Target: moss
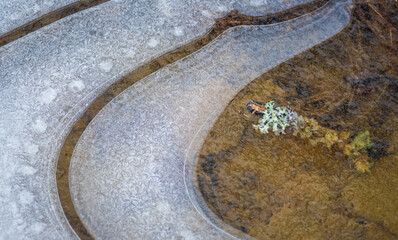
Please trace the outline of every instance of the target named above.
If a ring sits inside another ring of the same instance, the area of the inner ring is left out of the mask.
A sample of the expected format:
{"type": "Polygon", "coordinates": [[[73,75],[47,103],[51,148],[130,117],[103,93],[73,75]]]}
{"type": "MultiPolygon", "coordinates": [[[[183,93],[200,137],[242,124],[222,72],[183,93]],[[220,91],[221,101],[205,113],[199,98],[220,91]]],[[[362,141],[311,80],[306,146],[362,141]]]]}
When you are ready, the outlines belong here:
{"type": "Polygon", "coordinates": [[[254,125],[255,128],[266,134],[271,129],[276,135],[285,134],[285,130],[290,127],[294,130],[299,129],[304,123],[304,119],[295,112],[288,107],[276,107],[274,101],[270,101],[264,105],[265,109],[261,116],[257,125],[254,125]]]}
{"type": "Polygon", "coordinates": [[[367,156],[365,155],[360,155],[354,159],[355,166],[358,171],[363,173],[368,172],[370,172],[370,168],[373,166],[374,162],[370,162],[367,156]]]}
{"type": "Polygon", "coordinates": [[[302,139],[309,138],[312,136],[312,132],[311,127],[308,126],[306,127],[299,132],[299,134],[302,139]]]}
{"type": "Polygon", "coordinates": [[[349,156],[358,156],[364,153],[365,151],[366,150],[371,148],[373,144],[370,138],[370,134],[369,131],[365,131],[365,132],[358,133],[354,138],[351,143],[346,144],[344,147],[344,153],[349,156]]]}
{"type": "Polygon", "coordinates": [[[254,125],[254,127],[264,133],[268,133],[270,128],[276,135],[285,134],[285,130],[289,127],[293,129],[293,135],[298,136],[302,139],[307,139],[312,146],[315,146],[321,143],[329,149],[334,145],[343,150],[344,154],[352,159],[357,170],[362,173],[369,172],[373,164],[366,154],[367,149],[370,149],[373,145],[371,140],[369,131],[360,132],[351,140],[351,134],[345,131],[340,133],[335,130],[322,127],[315,119],[303,117],[299,115],[294,111],[287,107],[276,107],[273,100],[264,105],[265,110],[261,112],[261,116],[258,125],[254,125]]]}
{"type": "Polygon", "coordinates": [[[330,149],[332,145],[338,142],[339,142],[338,134],[335,131],[331,130],[327,130],[324,138],[325,139],[324,142],[329,149],[330,149]]]}
{"type": "Polygon", "coordinates": [[[357,135],[352,142],[353,146],[354,144],[355,149],[359,151],[363,150],[368,149],[373,146],[370,138],[370,134],[369,131],[366,131],[358,134],[357,135]]]}

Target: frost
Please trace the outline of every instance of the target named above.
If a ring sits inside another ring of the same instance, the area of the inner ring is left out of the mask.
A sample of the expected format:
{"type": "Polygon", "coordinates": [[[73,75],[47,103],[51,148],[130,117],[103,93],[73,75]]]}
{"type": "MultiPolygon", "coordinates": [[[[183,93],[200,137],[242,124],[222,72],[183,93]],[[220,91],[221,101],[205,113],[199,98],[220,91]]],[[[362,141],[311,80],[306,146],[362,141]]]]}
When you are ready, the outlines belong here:
{"type": "Polygon", "coordinates": [[[26,165],[25,165],[21,167],[21,173],[25,175],[31,175],[37,172],[38,171],[34,168],[30,166],[26,165]]]}
{"type": "Polygon", "coordinates": [[[152,38],[148,41],[147,45],[152,48],[156,47],[159,43],[159,41],[157,39],[153,38],[152,38]]]}
{"type": "Polygon", "coordinates": [[[162,212],[171,212],[171,210],[170,205],[166,202],[161,202],[157,204],[157,211],[162,212]]]}
{"type": "Polygon", "coordinates": [[[181,27],[175,27],[173,33],[175,36],[183,36],[184,34],[184,29],[181,27]]]}
{"type": "Polygon", "coordinates": [[[32,231],[37,234],[43,231],[44,229],[44,225],[45,224],[41,223],[37,222],[39,223],[34,223],[31,227],[32,231]]]}
{"type": "Polygon", "coordinates": [[[99,63],[99,67],[102,71],[107,72],[109,72],[113,67],[113,62],[110,60],[104,60],[106,61],[101,61],[103,62],[99,63]]]}
{"type": "Polygon", "coordinates": [[[211,17],[211,13],[209,11],[205,10],[201,11],[202,15],[206,17],[211,17]]]}
{"type": "Polygon", "coordinates": [[[48,88],[48,89],[42,92],[39,98],[39,101],[44,104],[48,104],[52,102],[57,96],[57,92],[52,88],[48,88]]]}
{"type": "Polygon", "coordinates": [[[250,0],[250,5],[257,7],[263,6],[268,3],[267,2],[266,0],[250,0]]]}
{"type": "Polygon", "coordinates": [[[36,132],[41,133],[45,132],[46,128],[47,130],[47,125],[44,121],[40,119],[36,119],[32,125],[33,128],[36,132]]]}
{"type": "Polygon", "coordinates": [[[29,155],[34,155],[38,152],[39,148],[38,150],[38,145],[34,144],[35,143],[26,142],[25,141],[24,146],[26,153],[31,154],[29,155]]]}
{"type": "Polygon", "coordinates": [[[79,80],[75,80],[68,84],[68,89],[73,92],[76,93],[80,92],[81,91],[85,88],[85,86],[83,82],[84,81],[79,80]]]}
{"type": "Polygon", "coordinates": [[[0,1],[0,36],[31,21],[40,17],[45,14],[62,7],[77,1],[78,0],[66,0],[62,1],[48,0],[44,1],[40,0],[15,0],[11,1],[0,1]]]}
{"type": "MultiPolygon", "coordinates": [[[[0,219],[0,238],[12,239],[76,239],[58,203],[54,170],[61,145],[72,125],[93,100],[114,82],[152,59],[191,41],[204,34],[211,28],[215,18],[222,17],[234,8],[245,14],[269,14],[281,10],[279,1],[271,1],[265,10],[250,6],[247,1],[196,0],[190,3],[180,0],[164,1],[171,10],[169,17],[164,16],[156,1],[110,1],[55,22],[1,48],[0,78],[3,85],[0,91],[1,104],[0,109],[1,127],[6,129],[0,136],[3,157],[0,175],[2,187],[11,189],[9,195],[1,195],[6,213],[0,219]],[[74,81],[69,76],[75,76],[80,80],[74,81]],[[94,29],[96,34],[89,34],[94,29]]],[[[327,8],[316,18],[301,18],[300,23],[291,27],[294,21],[267,27],[254,26],[230,29],[217,40],[186,58],[132,85],[136,90],[117,97],[122,102],[119,107],[130,106],[134,98],[134,111],[120,112],[114,116],[114,103],[103,109],[96,119],[110,123],[109,128],[104,131],[93,122],[98,130],[96,136],[90,140],[80,139],[81,144],[91,143],[84,151],[97,149],[97,143],[108,147],[92,154],[101,153],[96,159],[101,161],[100,165],[84,165],[86,173],[81,176],[75,172],[74,186],[83,191],[90,190],[91,194],[80,193],[76,204],[84,222],[99,239],[104,237],[145,239],[147,232],[164,234],[162,239],[174,239],[182,230],[193,234],[196,239],[227,239],[231,237],[205,221],[192,206],[186,194],[182,181],[184,155],[196,131],[202,126],[206,129],[222,110],[231,97],[249,81],[281,62],[325,40],[342,29],[348,23],[349,17],[344,8],[327,8]],[[178,207],[180,213],[172,215],[162,215],[163,205],[158,210],[156,203],[165,201],[173,210],[178,207]],[[149,219],[142,219],[140,213],[156,212],[165,221],[159,221],[151,214],[149,219]],[[96,141],[99,136],[107,136],[103,141],[96,141]],[[211,121],[203,126],[204,117],[211,121]],[[132,152],[133,159],[125,155],[132,152]],[[117,134],[126,134],[125,139],[117,134]],[[93,182],[86,182],[85,176],[93,182]],[[117,124],[125,120],[127,124],[117,124]],[[238,56],[245,56],[245,61],[238,56]],[[214,97],[221,101],[214,102],[214,97]]],[[[43,3],[56,3],[51,0],[38,2],[16,0],[0,2],[0,13],[0,30],[9,29],[10,15],[17,13],[14,18],[23,20],[16,25],[21,25],[32,20],[29,6],[43,3]],[[25,6],[26,10],[20,12],[16,6],[25,6]]],[[[283,8],[290,8],[310,0],[298,0],[287,3],[283,8]]],[[[71,2],[60,1],[55,7],[71,2]]],[[[90,156],[86,151],[82,156],[90,156]]]]}
{"type": "MultiPolygon", "coordinates": [[[[332,1],[315,15],[309,15],[282,23],[263,26],[242,26],[228,30],[198,51],[151,74],[125,90],[102,109],[101,114],[92,120],[80,138],[74,150],[69,171],[70,191],[76,209],[85,225],[98,236],[111,236],[118,239],[123,238],[146,239],[157,238],[146,229],[157,229],[159,239],[173,239],[181,232],[188,231],[194,234],[195,239],[231,239],[231,236],[222,232],[215,226],[207,223],[201,216],[212,219],[207,209],[195,193],[193,174],[197,154],[209,130],[227,105],[244,86],[257,77],[287,60],[336,34],[344,28],[351,18],[341,1],[332,1]]],[[[276,120],[276,124],[271,127],[281,132],[288,125],[300,124],[300,116],[291,110],[274,106],[279,112],[287,115],[276,120]]]]}
{"type": "Polygon", "coordinates": [[[32,203],[34,198],[34,196],[31,192],[24,190],[20,193],[19,199],[21,204],[23,205],[27,205],[32,203]]]}

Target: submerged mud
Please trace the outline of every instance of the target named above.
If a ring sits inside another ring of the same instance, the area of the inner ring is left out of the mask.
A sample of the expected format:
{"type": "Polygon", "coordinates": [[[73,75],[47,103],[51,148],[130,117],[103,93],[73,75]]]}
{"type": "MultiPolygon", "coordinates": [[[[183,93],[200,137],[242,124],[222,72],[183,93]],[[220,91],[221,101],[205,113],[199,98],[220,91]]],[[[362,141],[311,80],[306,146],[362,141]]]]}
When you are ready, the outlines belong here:
{"type": "Polygon", "coordinates": [[[300,55],[258,78],[241,91],[229,105],[211,130],[201,151],[197,167],[198,186],[204,200],[216,216],[237,229],[259,239],[398,239],[398,158],[397,154],[398,138],[396,132],[398,125],[397,115],[398,93],[397,43],[398,5],[394,0],[382,3],[362,3],[355,6],[351,25],[334,38],[300,55]],[[281,105],[288,105],[303,116],[316,119],[320,125],[340,132],[347,131],[354,135],[364,131],[369,131],[374,145],[368,155],[374,164],[369,174],[358,172],[351,158],[334,146],[330,148],[323,145],[312,146],[308,140],[290,135],[261,134],[252,127],[258,120],[244,109],[251,99],[265,103],[274,100],[281,105]]]}

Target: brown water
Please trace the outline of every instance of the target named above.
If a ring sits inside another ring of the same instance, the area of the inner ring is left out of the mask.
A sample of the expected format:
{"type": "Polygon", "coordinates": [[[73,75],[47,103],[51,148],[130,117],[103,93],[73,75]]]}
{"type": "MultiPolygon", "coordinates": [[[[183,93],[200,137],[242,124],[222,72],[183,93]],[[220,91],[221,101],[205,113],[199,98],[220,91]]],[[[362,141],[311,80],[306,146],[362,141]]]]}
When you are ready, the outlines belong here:
{"type": "Polygon", "coordinates": [[[398,4],[395,0],[371,4],[365,3],[356,5],[350,26],[332,39],[300,55],[258,78],[241,91],[224,111],[210,132],[201,151],[197,167],[198,185],[204,200],[215,215],[228,224],[258,239],[398,239],[398,133],[398,43],[398,4]],[[244,109],[250,100],[265,102],[276,100],[279,105],[288,105],[303,116],[315,118],[321,125],[339,131],[348,131],[354,134],[368,130],[373,141],[378,143],[373,152],[368,154],[374,165],[369,173],[362,173],[356,170],[353,160],[334,145],[331,149],[321,145],[314,147],[306,140],[288,134],[277,136],[272,133],[262,134],[251,126],[258,120],[244,109]]]}

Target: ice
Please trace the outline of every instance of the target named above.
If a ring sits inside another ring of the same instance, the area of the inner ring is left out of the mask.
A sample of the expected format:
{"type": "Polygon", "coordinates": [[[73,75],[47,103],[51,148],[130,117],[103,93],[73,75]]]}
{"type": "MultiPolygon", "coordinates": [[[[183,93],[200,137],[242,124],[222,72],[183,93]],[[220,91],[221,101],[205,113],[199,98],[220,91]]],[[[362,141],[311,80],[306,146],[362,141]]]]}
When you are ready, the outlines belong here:
{"type": "Polygon", "coordinates": [[[148,45],[151,49],[152,48],[156,47],[159,43],[159,41],[157,39],[153,38],[151,38],[148,42],[147,46],[148,45]]]}
{"type": "MultiPolygon", "coordinates": [[[[246,14],[269,14],[310,1],[306,0],[288,1],[267,1],[267,5],[254,7],[247,1],[204,0],[184,1],[118,1],[114,0],[64,18],[0,48],[0,239],[78,239],[68,223],[59,202],[55,177],[58,154],[64,140],[72,125],[94,99],[110,85],[138,67],[161,55],[201,36],[210,29],[216,18],[223,16],[231,10],[237,9],[246,14]]],[[[203,121],[203,116],[210,108],[201,100],[209,96],[220,97],[220,102],[211,118],[215,118],[235,92],[261,72],[335,34],[348,22],[348,15],[341,5],[326,9],[330,14],[311,24],[312,19],[303,18],[295,24],[282,24],[269,27],[249,27],[235,28],[198,53],[163,70],[133,87],[144,101],[153,93],[153,99],[141,102],[143,107],[155,105],[152,112],[136,109],[132,118],[125,119],[120,116],[108,118],[113,109],[103,111],[107,123],[127,120],[126,133],[147,121],[151,129],[144,125],[147,138],[142,139],[144,135],[130,135],[125,139],[115,135],[106,140],[104,146],[113,143],[112,148],[103,150],[92,141],[92,149],[100,152],[78,152],[88,160],[93,156],[101,156],[96,163],[105,168],[122,168],[124,172],[107,172],[108,178],[97,176],[96,165],[92,170],[92,181],[96,176],[98,188],[88,196],[93,187],[92,182],[80,184],[80,195],[84,201],[78,205],[80,210],[89,201],[94,202],[82,215],[93,233],[100,238],[164,238],[181,236],[207,239],[211,236],[229,238],[210,225],[193,210],[186,196],[181,191],[186,188],[181,183],[183,142],[189,142],[188,133],[195,133],[203,121]],[[136,170],[145,168],[158,170],[160,175],[144,172],[139,175],[140,185],[126,181],[136,170]],[[275,52],[267,52],[266,48],[274,43],[273,36],[284,46],[280,56],[275,52]],[[169,160],[178,165],[157,165],[164,157],[158,146],[166,147],[169,160]],[[132,230],[145,222],[149,223],[134,236],[132,230]],[[153,85],[153,91],[142,91],[143,87],[157,82],[162,83],[153,85]],[[296,31],[287,29],[288,26],[297,26],[299,35],[288,35],[296,31]],[[168,110],[172,106],[180,113],[173,117],[168,110]],[[196,96],[194,101],[181,103],[189,95],[196,96]],[[150,194],[164,197],[156,199],[145,198],[150,194]],[[128,162],[116,161],[119,156],[125,156],[128,162]],[[154,227],[156,220],[162,218],[162,224],[154,227]],[[165,178],[159,178],[165,171],[171,171],[165,178]],[[294,36],[296,43],[294,47],[285,47],[292,43],[294,36]],[[159,209],[163,210],[168,214],[160,214],[159,209]],[[121,229],[128,222],[131,226],[121,229]],[[183,81],[171,87],[179,79],[183,81]],[[92,222],[86,221],[89,214],[92,222]],[[132,146],[143,146],[139,150],[132,146]],[[101,205],[110,201],[112,205],[101,205]],[[213,49],[218,54],[212,55],[213,49]]],[[[52,0],[31,2],[1,1],[0,8],[3,12],[0,26],[7,26],[1,31],[8,31],[29,21],[33,18],[60,6],[46,8],[39,4],[52,5],[52,0]]],[[[108,135],[115,126],[98,133],[98,137],[108,135]]],[[[89,136],[101,117],[96,121],[85,136],[89,136]]],[[[123,94],[115,102],[123,98],[129,100],[129,95],[123,94]]],[[[74,174],[75,179],[81,177],[76,170],[74,174]]],[[[57,4],[68,4],[67,0],[57,4]]]]}
{"type": "Polygon", "coordinates": [[[75,80],[68,84],[68,89],[74,93],[78,93],[84,89],[85,87],[84,83],[82,82],[84,81],[79,80],[75,80]]]}
{"type": "Polygon", "coordinates": [[[42,120],[38,118],[39,119],[36,119],[32,125],[34,131],[35,131],[39,133],[44,133],[47,127],[47,124],[42,120]]]}
{"type": "Polygon", "coordinates": [[[57,94],[56,90],[52,88],[48,88],[40,94],[39,101],[44,104],[48,104],[52,102],[57,96],[57,94]]]}
{"type": "Polygon", "coordinates": [[[90,124],[81,137],[72,158],[70,173],[71,194],[76,208],[82,220],[91,233],[98,238],[107,238],[111,236],[117,239],[167,239],[188,237],[194,239],[230,239],[235,237],[248,238],[242,233],[225,225],[211,214],[198,195],[194,181],[195,158],[210,128],[235,94],[253,79],[290,58],[328,39],[342,30],[349,23],[350,17],[346,7],[348,1],[332,1],[326,6],[312,14],[291,21],[265,26],[241,26],[229,30],[200,50],[185,58],[156,72],[130,87],[108,104],[90,124]]]}
{"type": "Polygon", "coordinates": [[[78,1],[76,0],[64,0],[60,1],[54,0],[10,0],[11,1],[5,0],[0,1],[0,36],[1,36],[13,30],[46,14],[50,12],[78,1]]]}
{"type": "Polygon", "coordinates": [[[108,72],[113,68],[113,64],[112,60],[108,60],[110,59],[106,60],[105,60],[99,63],[99,67],[102,71],[107,72],[108,72]]]}

